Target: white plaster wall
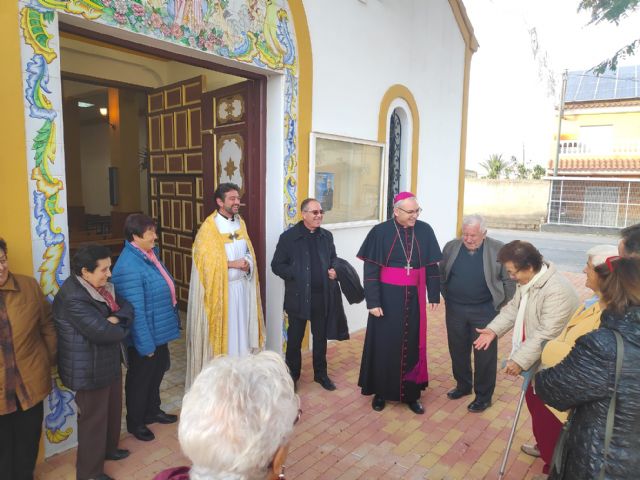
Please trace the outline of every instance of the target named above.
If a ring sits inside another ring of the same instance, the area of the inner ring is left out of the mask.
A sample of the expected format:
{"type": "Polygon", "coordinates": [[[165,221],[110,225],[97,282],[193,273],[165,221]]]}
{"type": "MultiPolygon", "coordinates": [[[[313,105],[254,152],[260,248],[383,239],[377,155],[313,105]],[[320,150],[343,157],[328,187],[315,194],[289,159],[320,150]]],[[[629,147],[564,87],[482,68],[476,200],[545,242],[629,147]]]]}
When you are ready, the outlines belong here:
{"type": "MultiPolygon", "coordinates": [[[[456,224],[465,45],[448,0],[368,0],[366,4],[356,0],[303,0],[311,36],[313,59],[313,131],[371,140],[377,140],[380,103],[385,92],[395,84],[405,85],[412,93],[419,109],[419,163],[416,195],[425,211],[422,219],[432,224],[441,245],[454,236],[456,224]]],[[[369,228],[335,229],[334,236],[338,255],[352,262],[361,273],[362,265],[355,255],[369,228]]],[[[347,313],[352,331],[362,327],[367,323],[364,303],[357,306],[350,306],[347,313]]]]}
{"type": "Polygon", "coordinates": [[[264,301],[267,336],[266,341],[266,349],[282,352],[282,333],[284,282],[271,271],[270,264],[280,235],[284,229],[284,220],[282,210],[283,202],[284,168],[283,164],[284,152],[284,125],[282,121],[284,110],[283,96],[284,92],[284,78],[281,74],[268,77],[267,88],[266,163],[266,197],[265,202],[267,214],[265,221],[266,239],[265,246],[266,262],[266,297],[264,301]]]}

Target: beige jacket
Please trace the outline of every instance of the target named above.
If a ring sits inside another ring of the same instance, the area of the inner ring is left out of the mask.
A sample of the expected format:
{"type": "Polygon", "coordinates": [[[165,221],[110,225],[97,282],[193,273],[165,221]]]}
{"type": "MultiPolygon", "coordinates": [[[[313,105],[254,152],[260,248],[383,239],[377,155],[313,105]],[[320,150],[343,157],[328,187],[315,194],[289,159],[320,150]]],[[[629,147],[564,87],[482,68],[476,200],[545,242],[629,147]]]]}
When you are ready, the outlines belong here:
{"type": "MultiPolygon", "coordinates": [[[[548,264],[548,271],[531,287],[524,317],[525,331],[525,340],[517,351],[510,358],[524,370],[528,369],[540,359],[544,342],[555,338],[561,333],[579,304],[579,299],[572,285],[557,270],[553,264],[548,264]]],[[[501,337],[513,328],[516,318],[521,298],[521,290],[517,288],[513,299],[507,304],[487,327],[501,337]]]]}

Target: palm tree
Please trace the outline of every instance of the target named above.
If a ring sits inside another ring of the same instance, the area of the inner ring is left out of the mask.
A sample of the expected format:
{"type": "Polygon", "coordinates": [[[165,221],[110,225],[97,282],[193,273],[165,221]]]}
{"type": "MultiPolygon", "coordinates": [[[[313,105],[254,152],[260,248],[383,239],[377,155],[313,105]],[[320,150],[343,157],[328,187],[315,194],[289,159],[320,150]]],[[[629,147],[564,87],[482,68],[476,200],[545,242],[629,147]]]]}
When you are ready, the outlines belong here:
{"type": "Polygon", "coordinates": [[[489,158],[485,162],[480,162],[480,166],[486,170],[487,174],[484,178],[495,179],[499,179],[508,167],[508,162],[502,159],[502,154],[491,154],[489,158]]]}

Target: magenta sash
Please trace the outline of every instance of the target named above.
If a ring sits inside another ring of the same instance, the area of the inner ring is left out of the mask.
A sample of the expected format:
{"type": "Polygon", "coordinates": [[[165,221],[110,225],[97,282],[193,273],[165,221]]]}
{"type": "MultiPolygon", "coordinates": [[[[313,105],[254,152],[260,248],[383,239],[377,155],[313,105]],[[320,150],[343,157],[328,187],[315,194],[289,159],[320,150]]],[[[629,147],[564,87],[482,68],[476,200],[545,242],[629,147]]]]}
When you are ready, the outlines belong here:
{"type": "Polygon", "coordinates": [[[419,335],[419,342],[418,361],[415,367],[404,375],[404,380],[418,384],[422,384],[428,382],[427,342],[427,309],[426,286],[426,268],[424,267],[410,269],[408,275],[406,269],[401,267],[382,267],[380,273],[380,282],[387,284],[401,286],[418,286],[418,298],[420,314],[419,335]]]}

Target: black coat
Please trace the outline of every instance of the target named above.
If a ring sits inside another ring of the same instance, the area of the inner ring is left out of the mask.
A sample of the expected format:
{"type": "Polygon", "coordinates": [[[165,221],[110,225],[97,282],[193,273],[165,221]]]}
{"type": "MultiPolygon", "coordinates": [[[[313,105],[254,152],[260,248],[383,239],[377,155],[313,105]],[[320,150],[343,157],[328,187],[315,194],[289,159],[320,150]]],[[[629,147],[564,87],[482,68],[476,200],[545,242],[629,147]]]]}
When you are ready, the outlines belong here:
{"type": "Polygon", "coordinates": [[[336,272],[338,281],[343,294],[344,294],[350,304],[361,303],[365,297],[363,287],[358,274],[354,267],[347,261],[341,258],[336,257],[332,265],[336,272]]]}
{"type": "MultiPolygon", "coordinates": [[[[294,226],[281,234],[271,264],[272,271],[285,281],[284,308],[288,315],[309,320],[311,312],[310,306],[311,300],[311,258],[305,235],[306,235],[304,223],[300,221],[294,226]]],[[[318,250],[322,271],[327,273],[336,257],[335,247],[332,234],[326,229],[318,228],[318,250]]],[[[328,309],[329,281],[328,274],[323,276],[323,289],[325,297],[326,313],[328,309]]]]}
{"type": "Polygon", "coordinates": [[[92,297],[72,273],[66,280],[54,298],[53,307],[53,315],[58,337],[58,371],[64,385],[73,390],[91,390],[106,387],[115,381],[121,374],[121,350],[120,343],[128,333],[134,317],[133,308],[130,304],[120,297],[115,298],[121,309],[115,313],[111,312],[107,304],[92,297]],[[110,315],[120,319],[120,324],[113,324],[106,320],[110,315]]]}
{"type": "Polygon", "coordinates": [[[343,259],[336,257],[332,265],[336,272],[337,276],[337,281],[329,281],[329,305],[326,326],[326,337],[330,340],[347,340],[350,338],[348,324],[343,305],[342,298],[343,293],[350,304],[363,302],[364,296],[364,290],[362,286],[357,272],[351,264],[343,259]]]}
{"type": "Polygon", "coordinates": [[[605,479],[637,479],[640,475],[640,307],[631,307],[625,315],[616,315],[606,310],[602,314],[600,328],[578,339],[573,349],[565,359],[555,367],[539,372],[535,379],[536,394],[546,403],[559,410],[575,409],[565,446],[564,475],[551,472],[550,479],[585,480],[596,479],[602,464],[607,413],[614,386],[617,347],[613,330],[617,330],[623,338],[624,348],[623,365],[619,382],[613,434],[605,474],[605,479]]]}

